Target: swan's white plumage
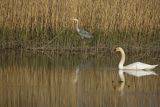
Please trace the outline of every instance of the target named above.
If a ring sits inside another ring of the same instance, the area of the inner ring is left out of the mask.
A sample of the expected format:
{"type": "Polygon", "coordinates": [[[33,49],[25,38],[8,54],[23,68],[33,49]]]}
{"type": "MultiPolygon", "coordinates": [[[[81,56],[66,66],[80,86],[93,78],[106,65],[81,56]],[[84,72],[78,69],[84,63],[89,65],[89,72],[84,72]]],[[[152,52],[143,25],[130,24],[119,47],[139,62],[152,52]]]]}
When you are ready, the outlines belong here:
{"type": "Polygon", "coordinates": [[[131,64],[124,66],[125,60],[125,54],[124,50],[120,47],[116,47],[118,48],[115,48],[116,53],[118,50],[121,54],[121,59],[119,63],[119,69],[129,69],[127,70],[135,69],[148,70],[155,68],[155,67],[159,65],[152,65],[140,62],[135,62],[131,64]]]}
{"type": "Polygon", "coordinates": [[[147,70],[155,68],[155,67],[159,65],[151,65],[144,63],[140,62],[136,62],[125,66],[123,66],[123,69],[142,69],[147,70]]]}

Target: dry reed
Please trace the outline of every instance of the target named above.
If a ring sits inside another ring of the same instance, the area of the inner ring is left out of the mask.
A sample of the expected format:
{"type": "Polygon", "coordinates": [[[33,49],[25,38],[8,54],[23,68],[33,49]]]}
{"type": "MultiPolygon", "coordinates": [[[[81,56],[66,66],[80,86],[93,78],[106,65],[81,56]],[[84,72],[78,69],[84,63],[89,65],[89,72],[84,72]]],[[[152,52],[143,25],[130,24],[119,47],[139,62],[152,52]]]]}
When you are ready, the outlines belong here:
{"type": "MultiPolygon", "coordinates": [[[[42,46],[48,41],[54,38],[58,38],[54,40],[52,45],[57,47],[66,46],[70,47],[79,46],[83,46],[79,39],[78,40],[73,32],[75,30],[73,22],[70,19],[74,17],[80,19],[80,25],[87,29],[95,34],[95,39],[87,45],[91,46],[106,46],[106,41],[109,42],[110,41],[115,42],[119,41],[124,42],[124,39],[128,41],[133,40],[135,45],[141,38],[145,38],[144,41],[148,43],[151,37],[155,40],[159,39],[159,35],[160,23],[160,7],[159,9],[160,1],[158,0],[96,0],[60,0],[62,1],[54,0],[1,0],[0,7],[0,29],[1,29],[0,33],[1,35],[0,40],[5,42],[0,46],[2,47],[8,45],[9,48],[13,44],[8,41],[16,41],[20,46],[24,46],[28,45],[33,47],[42,46]],[[112,35],[113,37],[109,37],[108,35],[112,35]],[[119,35],[115,37],[114,35],[119,35]]],[[[111,42],[107,44],[113,45],[111,42]]]]}

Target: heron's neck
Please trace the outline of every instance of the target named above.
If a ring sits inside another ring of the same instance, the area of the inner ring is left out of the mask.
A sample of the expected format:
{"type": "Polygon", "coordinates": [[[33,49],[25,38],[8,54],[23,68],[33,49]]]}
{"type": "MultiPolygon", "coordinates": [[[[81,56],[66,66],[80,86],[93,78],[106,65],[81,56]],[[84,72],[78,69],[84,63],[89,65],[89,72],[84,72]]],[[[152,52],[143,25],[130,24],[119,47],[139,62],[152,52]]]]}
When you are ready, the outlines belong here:
{"type": "Polygon", "coordinates": [[[125,62],[125,54],[123,50],[119,51],[121,52],[121,59],[119,63],[119,69],[123,69],[123,66],[125,62]]]}
{"type": "Polygon", "coordinates": [[[78,21],[76,21],[76,29],[79,33],[78,21]]]}

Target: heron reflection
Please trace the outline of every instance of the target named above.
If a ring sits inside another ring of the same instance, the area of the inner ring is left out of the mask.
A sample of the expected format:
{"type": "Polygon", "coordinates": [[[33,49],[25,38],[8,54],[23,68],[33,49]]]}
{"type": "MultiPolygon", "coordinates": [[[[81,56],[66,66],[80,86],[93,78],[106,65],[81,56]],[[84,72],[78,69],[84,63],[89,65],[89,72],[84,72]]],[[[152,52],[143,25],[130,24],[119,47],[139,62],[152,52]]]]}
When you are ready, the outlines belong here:
{"type": "Polygon", "coordinates": [[[87,61],[86,62],[82,62],[78,65],[77,66],[75,70],[75,74],[74,83],[77,83],[79,74],[79,72],[87,69],[91,66],[91,62],[87,61]]]}

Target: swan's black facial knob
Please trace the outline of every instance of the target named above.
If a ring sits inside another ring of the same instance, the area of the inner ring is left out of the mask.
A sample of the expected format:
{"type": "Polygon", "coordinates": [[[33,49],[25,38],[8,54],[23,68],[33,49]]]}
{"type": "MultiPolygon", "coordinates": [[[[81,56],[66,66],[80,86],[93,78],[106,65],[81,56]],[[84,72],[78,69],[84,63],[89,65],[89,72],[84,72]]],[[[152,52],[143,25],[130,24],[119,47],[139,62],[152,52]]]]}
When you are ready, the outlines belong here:
{"type": "Polygon", "coordinates": [[[116,48],[112,51],[116,52],[118,50],[116,48]]]}

